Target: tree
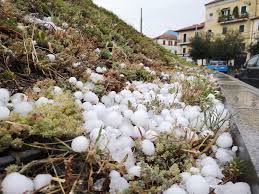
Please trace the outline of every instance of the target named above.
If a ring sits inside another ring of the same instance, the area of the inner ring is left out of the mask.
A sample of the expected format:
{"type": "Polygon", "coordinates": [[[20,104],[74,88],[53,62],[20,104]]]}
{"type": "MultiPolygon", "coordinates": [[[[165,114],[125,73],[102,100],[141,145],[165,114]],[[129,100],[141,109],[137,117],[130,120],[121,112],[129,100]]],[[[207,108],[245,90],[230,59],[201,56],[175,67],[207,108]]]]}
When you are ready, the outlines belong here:
{"type": "Polygon", "coordinates": [[[211,36],[209,33],[203,34],[205,33],[197,33],[191,40],[191,48],[190,55],[196,62],[199,59],[208,59],[210,55],[210,52],[211,36]]]}
{"type": "MultiPolygon", "coordinates": [[[[239,32],[235,31],[231,31],[222,36],[221,34],[219,35],[214,35],[207,33],[202,33],[198,34],[193,38],[191,40],[191,50],[190,54],[191,56],[194,60],[201,59],[206,59],[223,60],[227,61],[229,60],[238,58],[238,56],[242,55],[245,49],[244,46],[244,40],[242,36],[239,32]]],[[[258,44],[258,48],[257,53],[259,50],[259,46],[258,44]]]]}
{"type": "Polygon", "coordinates": [[[243,37],[239,32],[235,31],[231,31],[226,34],[225,35],[223,41],[224,39],[223,49],[227,49],[225,51],[225,60],[228,60],[235,59],[242,54],[245,50],[244,38],[243,37]]]}

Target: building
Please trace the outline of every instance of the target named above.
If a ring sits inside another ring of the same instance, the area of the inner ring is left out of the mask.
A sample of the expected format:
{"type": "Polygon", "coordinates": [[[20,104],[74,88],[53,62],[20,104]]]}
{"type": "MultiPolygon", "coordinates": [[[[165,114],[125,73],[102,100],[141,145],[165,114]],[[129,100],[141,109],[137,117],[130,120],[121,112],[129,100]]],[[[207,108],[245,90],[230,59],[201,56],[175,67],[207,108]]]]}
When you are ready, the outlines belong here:
{"type": "Polygon", "coordinates": [[[172,53],[176,54],[178,53],[177,40],[177,33],[171,33],[174,31],[167,31],[167,32],[155,38],[154,39],[155,42],[161,45],[172,52],[172,53]]]}
{"type": "Polygon", "coordinates": [[[247,50],[252,43],[258,40],[259,36],[259,0],[217,0],[209,3],[205,5],[206,11],[206,15],[204,31],[216,34],[224,34],[230,31],[239,31],[243,35],[244,39],[244,46],[247,50]]]}
{"type": "Polygon", "coordinates": [[[179,50],[178,54],[186,58],[189,58],[190,48],[190,41],[195,35],[197,33],[201,32],[204,28],[204,23],[200,23],[202,24],[197,24],[180,29],[179,29],[175,31],[179,33],[178,38],[178,50],[179,50]]]}

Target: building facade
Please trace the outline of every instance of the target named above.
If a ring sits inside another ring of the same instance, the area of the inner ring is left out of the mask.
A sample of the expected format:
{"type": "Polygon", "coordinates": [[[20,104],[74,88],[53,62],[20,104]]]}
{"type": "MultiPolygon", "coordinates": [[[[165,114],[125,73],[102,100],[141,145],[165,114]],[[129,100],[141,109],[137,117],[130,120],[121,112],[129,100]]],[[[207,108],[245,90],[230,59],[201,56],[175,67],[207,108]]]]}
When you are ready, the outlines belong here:
{"type": "Polygon", "coordinates": [[[206,15],[204,31],[209,32],[215,34],[223,34],[223,35],[229,31],[237,31],[243,35],[244,39],[244,46],[248,51],[249,46],[254,42],[258,40],[259,36],[259,0],[217,0],[209,3],[205,5],[206,11],[206,15]]]}
{"type": "Polygon", "coordinates": [[[154,41],[170,51],[175,54],[178,54],[177,40],[177,36],[172,34],[163,34],[159,36],[155,38],[154,37],[154,41]]]}
{"type": "Polygon", "coordinates": [[[200,32],[203,31],[204,27],[204,23],[200,23],[202,24],[197,24],[180,29],[179,29],[175,31],[179,33],[178,38],[178,50],[180,51],[177,53],[183,57],[188,59],[190,55],[190,41],[195,35],[195,34],[200,32]]]}

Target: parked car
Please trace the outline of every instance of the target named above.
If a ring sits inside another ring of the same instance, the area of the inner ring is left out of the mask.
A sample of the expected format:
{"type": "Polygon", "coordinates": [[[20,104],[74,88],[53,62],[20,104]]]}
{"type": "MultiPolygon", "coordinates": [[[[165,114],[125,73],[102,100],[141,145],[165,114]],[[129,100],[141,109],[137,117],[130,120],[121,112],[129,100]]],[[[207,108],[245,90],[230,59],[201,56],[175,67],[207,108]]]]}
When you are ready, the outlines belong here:
{"type": "Polygon", "coordinates": [[[206,65],[208,69],[220,72],[227,73],[229,69],[227,65],[227,62],[225,61],[210,61],[209,64],[206,65]]]}
{"type": "Polygon", "coordinates": [[[241,68],[239,73],[235,75],[235,77],[249,84],[258,88],[259,88],[259,54],[250,58],[241,68]]]}

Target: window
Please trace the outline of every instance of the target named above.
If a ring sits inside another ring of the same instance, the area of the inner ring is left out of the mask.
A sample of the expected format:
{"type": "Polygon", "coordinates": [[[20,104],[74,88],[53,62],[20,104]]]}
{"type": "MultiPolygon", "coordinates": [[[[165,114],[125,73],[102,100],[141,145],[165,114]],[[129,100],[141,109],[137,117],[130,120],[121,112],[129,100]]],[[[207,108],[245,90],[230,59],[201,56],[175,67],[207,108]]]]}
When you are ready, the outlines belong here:
{"type": "Polygon", "coordinates": [[[174,44],[174,46],[177,46],[177,41],[175,41],[174,44]]]}
{"type": "Polygon", "coordinates": [[[230,8],[226,8],[221,10],[221,14],[224,16],[230,16],[230,8]]]}
{"type": "Polygon", "coordinates": [[[184,34],[183,37],[183,42],[186,42],[187,40],[187,34],[184,34]]]}
{"type": "Polygon", "coordinates": [[[240,33],[244,32],[245,26],[244,25],[240,25],[239,28],[239,32],[242,32],[240,33]]]}
{"type": "Polygon", "coordinates": [[[259,32],[259,23],[257,23],[257,29],[259,32]]]}
{"type": "Polygon", "coordinates": [[[166,43],[165,39],[164,41],[163,39],[163,45],[167,44],[166,43]]]}
{"type": "Polygon", "coordinates": [[[254,56],[256,57],[252,57],[247,63],[246,66],[249,67],[256,67],[258,62],[259,56],[254,56]]]}
{"type": "Polygon", "coordinates": [[[247,7],[246,6],[242,6],[241,9],[241,15],[244,14],[248,13],[247,12],[247,7]]]}
{"type": "Polygon", "coordinates": [[[211,13],[209,14],[210,18],[213,17],[213,13],[211,13]]]}
{"type": "Polygon", "coordinates": [[[186,52],[186,48],[183,48],[183,54],[187,53],[186,52]]]}
{"type": "Polygon", "coordinates": [[[170,46],[174,45],[172,43],[172,41],[168,41],[168,45],[170,46]]]}
{"type": "Polygon", "coordinates": [[[223,27],[222,32],[222,34],[226,34],[227,32],[227,27],[223,27]]]}

